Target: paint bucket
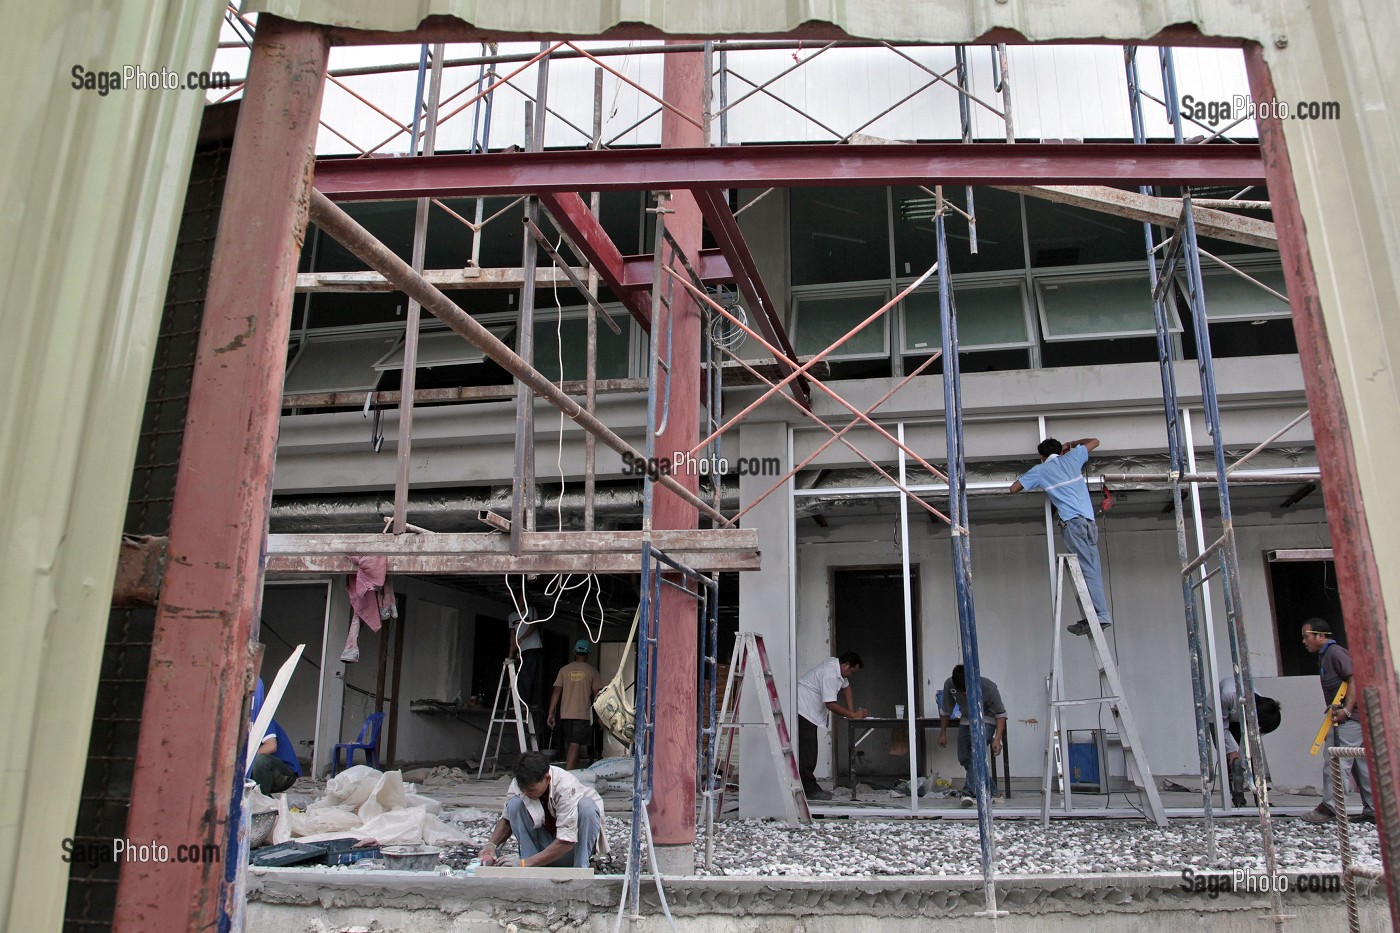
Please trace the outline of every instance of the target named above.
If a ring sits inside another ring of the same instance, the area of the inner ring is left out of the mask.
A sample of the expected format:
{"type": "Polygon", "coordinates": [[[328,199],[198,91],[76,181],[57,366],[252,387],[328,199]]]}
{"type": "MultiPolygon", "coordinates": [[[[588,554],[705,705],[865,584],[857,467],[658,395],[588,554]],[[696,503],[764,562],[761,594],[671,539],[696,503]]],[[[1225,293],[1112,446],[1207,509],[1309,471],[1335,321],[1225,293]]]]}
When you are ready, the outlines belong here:
{"type": "Polygon", "coordinates": [[[897,704],[895,707],[895,719],[904,719],[906,706],[901,704],[897,704]]]}
{"type": "Polygon", "coordinates": [[[388,869],[418,871],[433,870],[437,868],[441,851],[438,847],[425,845],[402,845],[398,846],[381,846],[380,850],[388,869]]]}

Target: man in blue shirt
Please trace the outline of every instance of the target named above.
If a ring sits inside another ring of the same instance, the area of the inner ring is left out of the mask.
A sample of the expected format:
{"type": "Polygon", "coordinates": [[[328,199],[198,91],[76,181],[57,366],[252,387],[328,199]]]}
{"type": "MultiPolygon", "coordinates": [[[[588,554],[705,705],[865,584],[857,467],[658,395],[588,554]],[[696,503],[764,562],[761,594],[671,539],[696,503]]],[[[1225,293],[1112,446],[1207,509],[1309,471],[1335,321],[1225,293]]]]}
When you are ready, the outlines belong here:
{"type": "MultiPolygon", "coordinates": [[[[1011,493],[1043,489],[1058,511],[1064,546],[1078,558],[1095,613],[1102,627],[1111,626],[1104,590],[1097,541],[1097,525],[1083,470],[1087,463],[1090,452],[1099,446],[1098,438],[1083,438],[1063,445],[1053,437],[1039,443],[1037,450],[1042,462],[1020,477],[1010,488],[1011,493]]],[[[1087,635],[1089,630],[1087,622],[1082,619],[1067,627],[1072,635],[1087,635]]]]}
{"type": "MultiPolygon", "coordinates": [[[[301,767],[295,751],[295,747],[285,731],[274,719],[270,723],[247,776],[256,783],[264,794],[270,795],[288,790],[301,775],[301,767]]],[[[264,685],[259,677],[256,682],[250,725],[256,720],[264,699],[264,685]]]]}

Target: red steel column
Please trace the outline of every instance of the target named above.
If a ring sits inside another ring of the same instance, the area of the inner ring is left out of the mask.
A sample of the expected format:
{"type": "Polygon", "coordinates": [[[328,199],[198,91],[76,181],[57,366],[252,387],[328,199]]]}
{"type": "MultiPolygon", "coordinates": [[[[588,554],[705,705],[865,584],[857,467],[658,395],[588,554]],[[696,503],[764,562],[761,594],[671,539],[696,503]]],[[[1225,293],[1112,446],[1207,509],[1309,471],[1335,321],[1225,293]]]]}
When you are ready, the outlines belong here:
{"type": "MultiPolygon", "coordinates": [[[[133,842],[178,845],[225,846],[231,797],[242,784],[242,733],[250,674],[250,637],[258,620],[272,476],[296,266],[305,231],[328,44],[323,29],[260,16],[230,164],[209,283],[173,503],[168,562],[158,607],[126,834],[133,842]]],[[[172,863],[126,863],[122,865],[114,929],[119,931],[215,930],[228,893],[224,863],[172,863]]]]}
{"type": "MultiPolygon", "coordinates": [[[[1366,708],[1367,694],[1373,695],[1376,715],[1363,719],[1383,860],[1387,876],[1393,880],[1400,871],[1400,829],[1383,802],[1382,787],[1394,787],[1400,773],[1400,687],[1387,631],[1387,615],[1357,471],[1349,420],[1320,304],[1319,293],[1281,122],[1276,117],[1257,121],[1266,172],[1321,470],[1324,496],[1346,629],[1359,689],[1358,707],[1366,708]]],[[[1246,67],[1254,100],[1276,100],[1271,76],[1259,46],[1246,48],[1246,67]]],[[[1391,881],[1388,892],[1392,923],[1400,930],[1400,886],[1391,881]]]]}
{"type": "MultiPolygon", "coordinates": [[[[650,813],[656,845],[685,847],[667,870],[690,872],[690,847],[695,839],[695,807],[697,752],[698,635],[696,601],[671,587],[661,587],[654,790],[650,813]]],[[[691,450],[697,442],[700,376],[700,310],[687,291],[677,288],[673,292],[671,312],[674,316],[669,424],[654,446],[657,458],[669,458],[674,452],[691,450]]],[[[705,77],[702,53],[669,53],[665,55],[663,99],[698,119],[705,77]]],[[[702,217],[698,206],[688,190],[674,190],[670,204],[675,212],[665,216],[666,227],[693,263],[702,245],[702,217]]],[[[660,486],[656,488],[653,510],[654,529],[697,529],[697,510],[660,486]]],[[[698,147],[706,143],[700,128],[667,110],[663,112],[662,147],[698,147]]],[[[654,339],[666,333],[665,305],[650,329],[654,339]]],[[[692,491],[698,490],[698,476],[681,472],[673,476],[692,491]]],[[[666,288],[666,283],[653,283],[655,288],[666,288]]]]}

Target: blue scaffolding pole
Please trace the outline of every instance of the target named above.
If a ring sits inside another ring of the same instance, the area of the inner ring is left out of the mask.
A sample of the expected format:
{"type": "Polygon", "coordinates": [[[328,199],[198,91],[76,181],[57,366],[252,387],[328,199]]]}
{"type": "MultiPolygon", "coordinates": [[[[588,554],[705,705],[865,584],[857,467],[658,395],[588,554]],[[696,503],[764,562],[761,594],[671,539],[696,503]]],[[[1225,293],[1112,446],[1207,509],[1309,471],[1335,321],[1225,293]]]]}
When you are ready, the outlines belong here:
{"type": "MultiPolygon", "coordinates": [[[[1203,795],[1212,859],[1215,849],[1209,769],[1204,736],[1209,691],[1202,670],[1200,624],[1196,612],[1198,593],[1210,577],[1219,573],[1237,695],[1240,699],[1245,736],[1242,752],[1255,784],[1266,872],[1271,876],[1278,874],[1278,862],[1261,751],[1255,695],[1240,595],[1238,555],[1200,257],[1190,190],[1183,190],[1181,215],[1167,248],[1160,279],[1152,283],[1171,463],[1173,503],[1177,519],[1185,609],[1191,641],[1193,686],[1202,766],[1203,795]],[[1212,442],[1222,535],[1192,560],[1187,553],[1180,495],[1180,476],[1186,469],[1185,455],[1189,441],[1179,422],[1180,412],[1175,387],[1170,344],[1165,334],[1178,264],[1185,272],[1185,299],[1190,311],[1206,427],[1212,442]],[[1206,570],[1212,559],[1219,564],[1215,571],[1206,570]]],[[[1176,144],[1184,144],[1173,50],[1164,47],[1158,50],[1163,86],[1163,99],[1176,144]]],[[[1125,50],[1135,141],[1145,142],[1134,48],[1125,50]]],[[[1271,886],[1270,903],[1275,930],[1282,930],[1285,918],[1280,892],[1271,886]]],[[[1147,227],[1149,266],[1155,266],[1151,230],[1147,227]]]]}
{"type": "MultiPolygon", "coordinates": [[[[1174,368],[1169,307],[1173,295],[1171,287],[1182,251],[1180,237],[1172,237],[1159,277],[1153,226],[1145,221],[1143,226],[1154,317],[1169,459],[1169,475],[1180,565],[1184,567],[1190,563],[1182,501],[1181,476],[1189,471],[1186,454],[1188,440],[1184,436],[1174,368]]],[[[1213,806],[1214,777],[1209,741],[1211,719],[1201,620],[1197,605],[1196,589],[1187,575],[1181,581],[1187,633],[1202,799],[1206,828],[1208,859],[1213,862],[1218,856],[1213,806]]],[[[1146,143],[1135,47],[1126,46],[1124,56],[1134,143],[1146,143]]],[[[1146,195],[1153,193],[1148,186],[1140,186],[1139,193],[1146,195]]]]}
{"type": "Polygon", "coordinates": [[[1006,914],[997,910],[994,870],[995,852],[986,743],[986,730],[974,608],[966,485],[965,448],[956,316],[947,253],[944,201],[939,187],[936,217],[937,261],[945,414],[951,543],[959,629],[968,700],[962,714],[971,731],[973,779],[975,783],[986,916],[994,917],[1006,914]]]}

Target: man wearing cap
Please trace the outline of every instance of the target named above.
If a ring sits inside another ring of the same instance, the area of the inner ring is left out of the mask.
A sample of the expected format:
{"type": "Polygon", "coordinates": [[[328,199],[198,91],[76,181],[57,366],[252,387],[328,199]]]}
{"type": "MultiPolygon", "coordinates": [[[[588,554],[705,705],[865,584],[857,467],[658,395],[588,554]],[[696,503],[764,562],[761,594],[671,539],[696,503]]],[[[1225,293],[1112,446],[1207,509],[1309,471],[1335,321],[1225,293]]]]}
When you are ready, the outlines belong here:
{"type": "MultiPolygon", "coordinates": [[[[1326,748],[1338,747],[1363,748],[1363,731],[1358,717],[1357,694],[1353,680],[1353,664],[1349,652],[1332,638],[1331,626],[1322,618],[1311,618],[1302,624],[1302,638],[1305,648],[1318,656],[1321,687],[1331,724],[1326,741],[1326,748]],[[1346,695],[1340,703],[1334,701],[1342,684],[1348,685],[1346,695]]],[[[1357,821],[1375,823],[1370,772],[1366,758],[1360,757],[1342,761],[1343,773],[1351,772],[1361,796],[1363,809],[1357,821]]],[[[1336,820],[1336,813],[1327,800],[1332,792],[1328,755],[1322,755],[1323,767],[1322,800],[1314,810],[1302,816],[1303,820],[1317,824],[1336,820]]]]}
{"type": "Polygon", "coordinates": [[[589,742],[591,732],[590,711],[594,700],[604,685],[597,670],[587,662],[592,647],[588,639],[579,639],[576,644],[574,661],[560,669],[553,686],[547,717],[548,726],[554,728],[567,746],[565,761],[565,770],[573,770],[577,765],[581,747],[589,742]]]}

